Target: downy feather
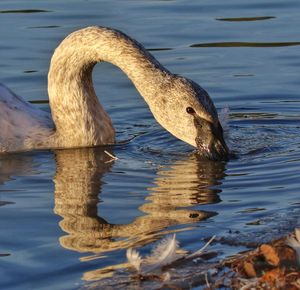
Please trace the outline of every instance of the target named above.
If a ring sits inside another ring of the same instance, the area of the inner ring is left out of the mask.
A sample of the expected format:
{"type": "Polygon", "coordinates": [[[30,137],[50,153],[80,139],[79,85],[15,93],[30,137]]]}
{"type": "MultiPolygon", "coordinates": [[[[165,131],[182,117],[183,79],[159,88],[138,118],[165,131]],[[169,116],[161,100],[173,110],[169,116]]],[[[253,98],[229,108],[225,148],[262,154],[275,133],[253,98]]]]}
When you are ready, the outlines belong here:
{"type": "Polygon", "coordinates": [[[164,266],[168,265],[182,257],[182,255],[175,253],[178,249],[179,244],[177,240],[175,235],[172,236],[164,239],[152,250],[152,254],[145,259],[145,266],[144,273],[149,272],[157,270],[159,270],[164,266]]]}
{"type": "Polygon", "coordinates": [[[137,251],[131,248],[127,249],[126,255],[129,263],[135,268],[137,272],[140,272],[140,268],[142,260],[142,259],[137,251]]]}
{"type": "Polygon", "coordinates": [[[175,233],[172,237],[168,237],[159,242],[156,246],[152,251],[151,255],[144,259],[143,259],[135,249],[129,248],[126,253],[128,261],[136,270],[139,274],[146,274],[150,272],[161,271],[162,267],[169,265],[178,260],[182,258],[185,259],[190,259],[195,257],[201,255],[210,244],[215,238],[215,235],[199,250],[191,254],[187,255],[186,253],[179,249],[179,243],[176,239],[175,233]]]}

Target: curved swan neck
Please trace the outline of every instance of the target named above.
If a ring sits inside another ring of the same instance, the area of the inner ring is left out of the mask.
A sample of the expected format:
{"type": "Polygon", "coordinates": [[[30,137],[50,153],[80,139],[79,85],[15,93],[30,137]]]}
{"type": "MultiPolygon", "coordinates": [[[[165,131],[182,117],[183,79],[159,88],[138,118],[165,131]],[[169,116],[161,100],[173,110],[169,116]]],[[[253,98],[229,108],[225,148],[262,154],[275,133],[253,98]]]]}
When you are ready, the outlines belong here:
{"type": "Polygon", "coordinates": [[[106,61],[111,63],[120,68],[133,83],[146,102],[149,104],[156,94],[155,91],[160,90],[159,85],[162,84],[172,74],[157,61],[141,44],[119,31],[109,29],[97,28],[101,31],[98,38],[100,47],[97,51],[99,54],[100,61],[106,61]]]}
{"type": "Polygon", "coordinates": [[[138,43],[124,34],[118,31],[106,28],[98,27],[90,27],[75,32],[69,35],[59,46],[56,50],[52,58],[48,78],[48,90],[53,119],[56,127],[56,134],[62,136],[71,142],[76,144],[71,146],[80,146],[114,143],[114,132],[112,124],[108,116],[100,104],[94,91],[92,81],[92,72],[94,65],[98,62],[104,61],[109,62],[119,67],[132,81],[151,109],[151,104],[160,84],[162,85],[172,74],[163,67],[138,43]]]}

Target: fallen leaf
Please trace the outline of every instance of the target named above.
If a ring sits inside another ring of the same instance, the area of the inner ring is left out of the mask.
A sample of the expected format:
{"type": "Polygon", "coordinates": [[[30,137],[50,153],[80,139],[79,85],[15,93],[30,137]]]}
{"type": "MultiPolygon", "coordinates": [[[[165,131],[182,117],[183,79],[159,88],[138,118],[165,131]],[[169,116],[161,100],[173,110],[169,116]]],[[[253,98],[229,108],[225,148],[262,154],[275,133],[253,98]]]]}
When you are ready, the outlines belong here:
{"type": "Polygon", "coordinates": [[[269,284],[269,285],[273,285],[279,282],[283,283],[285,281],[284,277],[285,278],[284,272],[283,270],[279,268],[276,268],[266,272],[260,279],[260,280],[265,282],[269,284]]]}
{"type": "Polygon", "coordinates": [[[261,252],[264,256],[266,260],[269,264],[273,266],[277,266],[279,264],[280,260],[275,250],[272,246],[265,244],[264,244],[260,246],[260,250],[261,252]]]}
{"type": "Polygon", "coordinates": [[[255,269],[252,263],[248,262],[244,262],[244,270],[246,274],[249,278],[253,278],[257,276],[255,269]]]}

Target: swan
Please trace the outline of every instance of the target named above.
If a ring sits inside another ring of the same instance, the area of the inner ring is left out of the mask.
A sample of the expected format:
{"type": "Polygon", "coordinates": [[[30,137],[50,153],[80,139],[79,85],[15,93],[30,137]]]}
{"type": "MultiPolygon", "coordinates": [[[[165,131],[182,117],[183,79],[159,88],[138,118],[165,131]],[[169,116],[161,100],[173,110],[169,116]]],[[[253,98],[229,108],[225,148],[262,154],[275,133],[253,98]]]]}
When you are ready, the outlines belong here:
{"type": "Polygon", "coordinates": [[[72,33],[65,38],[55,50],[51,60],[48,76],[48,91],[51,113],[42,110],[19,97],[3,85],[0,86],[0,153],[34,150],[39,149],[52,149],[90,147],[115,143],[115,132],[111,119],[101,105],[94,90],[92,79],[92,72],[96,63],[104,61],[109,62],[121,69],[133,83],[140,94],[145,100],[158,123],[173,135],[198,149],[200,153],[212,159],[221,160],[227,159],[229,151],[223,137],[223,130],[215,107],[207,92],[196,83],[186,78],[172,73],[164,67],[139,43],[120,31],[104,27],[94,26],[81,29],[72,33]]]}

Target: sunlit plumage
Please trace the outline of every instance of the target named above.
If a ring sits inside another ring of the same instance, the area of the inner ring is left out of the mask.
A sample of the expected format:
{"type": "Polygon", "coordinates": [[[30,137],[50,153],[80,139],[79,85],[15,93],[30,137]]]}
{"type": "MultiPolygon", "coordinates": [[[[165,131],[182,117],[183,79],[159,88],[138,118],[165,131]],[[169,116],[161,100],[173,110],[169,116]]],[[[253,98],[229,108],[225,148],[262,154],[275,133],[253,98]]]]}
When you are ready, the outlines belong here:
{"type": "Polygon", "coordinates": [[[38,149],[86,147],[115,143],[115,131],[110,118],[99,102],[93,87],[92,76],[92,71],[96,63],[104,61],[109,62],[120,68],[133,83],[148,105],[156,120],[167,130],[178,138],[196,147],[207,156],[216,159],[223,159],[227,157],[228,149],[223,139],[223,134],[216,110],[208,94],[199,85],[188,79],[171,73],[158,62],[141,44],[119,31],[102,27],[89,27],[72,33],[62,41],[52,56],[48,77],[48,92],[51,111],[51,115],[26,102],[1,85],[0,94],[0,152],[11,152],[38,149]],[[187,107],[192,107],[194,114],[187,113],[187,107]]]}

